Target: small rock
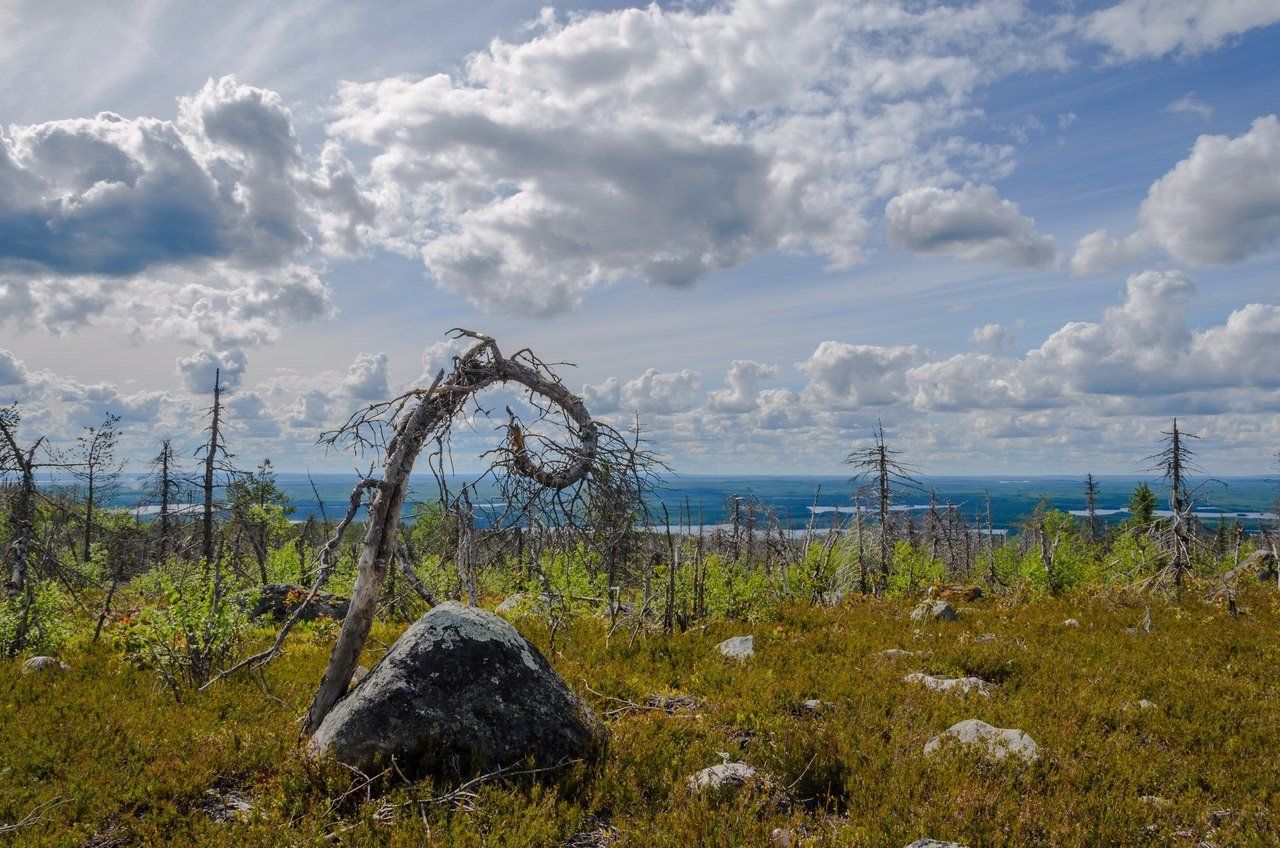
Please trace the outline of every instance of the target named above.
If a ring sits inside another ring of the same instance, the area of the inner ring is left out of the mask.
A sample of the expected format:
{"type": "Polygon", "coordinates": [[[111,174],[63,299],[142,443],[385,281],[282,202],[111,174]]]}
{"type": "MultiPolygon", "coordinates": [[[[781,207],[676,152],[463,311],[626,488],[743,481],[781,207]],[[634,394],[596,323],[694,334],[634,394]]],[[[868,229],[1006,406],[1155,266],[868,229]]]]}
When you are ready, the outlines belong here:
{"type": "Polygon", "coordinates": [[[229,789],[210,789],[205,792],[206,798],[201,807],[210,818],[218,823],[233,820],[241,820],[249,817],[253,811],[253,804],[244,796],[235,790],[229,789]]]}
{"type": "Polygon", "coordinates": [[[933,691],[947,692],[954,691],[967,695],[974,692],[983,696],[988,696],[990,684],[980,678],[974,677],[966,677],[951,679],[936,677],[921,673],[914,673],[906,675],[903,682],[918,683],[933,691]]]}
{"type": "Polygon", "coordinates": [[[814,716],[827,710],[831,709],[833,705],[818,699],[807,699],[797,704],[792,710],[793,714],[804,717],[814,716]]]}
{"type": "Polygon", "coordinates": [[[944,621],[956,621],[956,613],[949,603],[942,601],[935,602],[929,601],[924,601],[911,612],[910,616],[911,620],[919,620],[930,619],[944,621]]]}
{"type": "Polygon", "coordinates": [[[1137,703],[1138,708],[1144,710],[1153,709],[1157,707],[1155,703],[1146,699],[1140,699],[1137,703]]]}
{"type": "Polygon", "coordinates": [[[1078,620],[1074,618],[1067,618],[1062,624],[1062,626],[1072,628],[1079,628],[1080,624],[1078,620]]]}
{"type": "Polygon", "coordinates": [[[1138,798],[1141,802],[1157,808],[1167,808],[1173,806],[1173,801],[1156,795],[1145,795],[1138,798]]]}
{"type": "Polygon", "coordinates": [[[998,728],[976,719],[969,719],[956,724],[926,743],[923,751],[926,756],[934,754],[945,744],[952,742],[969,747],[980,747],[988,759],[999,761],[1013,756],[1029,763],[1039,760],[1039,747],[1029,736],[1019,729],[998,728]]]}
{"type": "Polygon", "coordinates": [[[350,684],[353,687],[366,677],[369,673],[369,669],[362,665],[358,665],[353,673],[350,684]]]}
{"type": "Polygon", "coordinates": [[[746,635],[727,639],[717,645],[717,650],[725,657],[736,660],[746,660],[754,655],[754,636],[746,635]]]}
{"type": "MultiPolygon", "coordinates": [[[[298,606],[304,603],[310,593],[310,588],[294,584],[270,583],[259,587],[257,599],[249,614],[250,619],[268,618],[278,622],[283,622],[292,616],[298,606]]],[[[299,620],[308,621],[323,617],[338,619],[344,618],[349,606],[349,599],[319,591],[299,616],[299,620]]]]}
{"type": "Polygon", "coordinates": [[[938,840],[930,838],[923,838],[915,841],[904,847],[907,848],[967,848],[959,843],[938,840]]]}
{"type": "Polygon", "coordinates": [[[999,639],[998,634],[988,632],[976,636],[973,640],[975,643],[982,644],[993,642],[999,639]]]}
{"type": "Polygon", "coordinates": [[[798,844],[798,837],[796,831],[791,828],[776,828],[772,831],[771,838],[772,843],[779,848],[792,848],[798,844]]]}
{"type": "Polygon", "coordinates": [[[728,762],[700,770],[688,778],[687,786],[691,792],[712,791],[730,788],[741,788],[756,778],[757,773],[754,768],[744,762],[728,762]]]}
{"type": "Polygon", "coordinates": [[[70,666],[51,656],[35,656],[27,660],[23,666],[23,674],[41,673],[51,671],[69,670],[70,666]]]}
{"type": "Polygon", "coordinates": [[[497,605],[495,612],[499,614],[506,614],[515,611],[521,604],[525,597],[523,594],[516,594],[510,596],[497,605]]]}

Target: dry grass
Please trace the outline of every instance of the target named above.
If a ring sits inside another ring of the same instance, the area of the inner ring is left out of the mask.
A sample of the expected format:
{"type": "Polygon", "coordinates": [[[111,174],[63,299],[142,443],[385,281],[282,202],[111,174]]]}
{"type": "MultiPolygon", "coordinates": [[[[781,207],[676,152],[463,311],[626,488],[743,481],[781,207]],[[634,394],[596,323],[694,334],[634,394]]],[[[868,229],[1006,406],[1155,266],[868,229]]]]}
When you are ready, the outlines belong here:
{"type": "MultiPolygon", "coordinates": [[[[296,723],[324,664],[325,635],[299,639],[267,673],[265,687],[235,679],[177,705],[150,672],[127,667],[105,649],[67,653],[70,672],[24,677],[17,662],[0,664],[0,824],[18,821],[39,804],[61,799],[41,812],[43,820],[2,837],[14,845],[351,846],[767,846],[775,827],[805,833],[803,844],[896,848],[924,835],[979,846],[1187,845],[1258,846],[1280,845],[1280,649],[1276,595],[1259,588],[1245,600],[1249,615],[1235,619],[1216,606],[1151,604],[1151,633],[1125,632],[1143,620],[1145,602],[1116,595],[1082,595],[1015,606],[982,600],[962,607],[959,622],[918,625],[907,620],[908,604],[857,600],[835,609],[788,607],[753,625],[721,623],[672,637],[612,638],[597,620],[580,619],[556,636],[555,666],[575,688],[642,704],[654,695],[693,695],[705,701],[696,711],[622,710],[611,717],[612,750],[598,775],[562,774],[555,783],[482,786],[472,811],[433,807],[423,820],[410,802],[439,790],[425,785],[389,787],[334,802],[353,782],[340,768],[317,768],[296,754],[296,723]],[[1025,730],[1041,745],[1043,759],[1033,766],[997,765],[957,753],[926,760],[921,751],[929,737],[969,717],[1025,730]],[[790,807],[764,791],[717,798],[690,797],[683,785],[689,773],[720,761],[719,751],[749,762],[797,799],[790,807]],[[994,683],[990,698],[937,693],[900,681],[904,673],[980,676],[994,683]],[[209,790],[239,792],[255,804],[247,819],[214,820],[209,790]],[[720,639],[755,633],[757,656],[741,665],[724,660],[712,648],[720,639]],[[814,697],[832,705],[814,715],[797,715],[796,703],[814,697]],[[878,653],[893,646],[923,653],[889,660],[878,653]],[[1078,630],[1060,625],[1068,616],[1080,620],[1078,630]]],[[[541,623],[527,618],[519,626],[540,647],[548,635],[541,623]]],[[[618,703],[589,695],[605,713],[618,703]]],[[[388,643],[396,632],[385,627],[376,635],[388,643]]]]}

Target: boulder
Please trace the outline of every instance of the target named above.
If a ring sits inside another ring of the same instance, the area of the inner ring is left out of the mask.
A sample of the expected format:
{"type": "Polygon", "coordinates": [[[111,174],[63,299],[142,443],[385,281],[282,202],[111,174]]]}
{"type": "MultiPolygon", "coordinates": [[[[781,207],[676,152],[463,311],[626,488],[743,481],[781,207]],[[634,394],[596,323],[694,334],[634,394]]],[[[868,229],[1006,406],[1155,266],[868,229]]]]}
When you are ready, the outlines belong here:
{"type": "Polygon", "coordinates": [[[392,763],[407,774],[476,774],[529,762],[545,768],[572,759],[596,760],[606,748],[607,732],[589,707],[571,691],[536,648],[503,619],[492,613],[451,601],[433,608],[407,629],[377,665],[336,704],[308,743],[312,755],[332,757],[367,774],[376,774],[392,763]]]}
{"type": "Polygon", "coordinates": [[[910,618],[917,621],[928,619],[946,621],[956,621],[956,613],[949,603],[942,601],[926,601],[917,606],[910,614],[910,618]]]}
{"type": "Polygon", "coordinates": [[[757,773],[754,768],[744,762],[728,762],[702,769],[689,777],[686,783],[688,789],[692,792],[742,788],[756,778],[757,773]]]}
{"type": "Polygon", "coordinates": [[[989,696],[989,683],[977,677],[966,677],[950,679],[936,677],[921,673],[911,673],[903,677],[904,682],[917,683],[931,690],[943,692],[954,692],[966,695],[975,692],[980,695],[989,696]]]}
{"type": "MultiPolygon", "coordinates": [[[[258,591],[258,597],[250,612],[250,618],[255,619],[269,618],[278,622],[282,622],[292,615],[295,609],[306,600],[311,589],[294,584],[271,583],[262,585],[258,591]]],[[[349,604],[349,600],[333,594],[319,592],[302,613],[299,619],[308,621],[323,617],[338,619],[345,617],[349,604]]]]}
{"type": "Polygon", "coordinates": [[[717,645],[717,650],[725,657],[739,661],[748,659],[754,655],[754,636],[746,635],[727,639],[717,645]]]}
{"type": "Polygon", "coordinates": [[[923,751],[926,756],[934,754],[945,745],[956,744],[971,748],[980,749],[986,758],[997,761],[1012,757],[1031,763],[1039,760],[1039,746],[1022,730],[998,728],[976,719],[969,719],[956,724],[926,743],[923,751]]]}
{"type": "Polygon", "coordinates": [[[34,656],[25,661],[23,668],[23,674],[33,674],[56,671],[68,670],[71,667],[51,656],[34,656]]]}

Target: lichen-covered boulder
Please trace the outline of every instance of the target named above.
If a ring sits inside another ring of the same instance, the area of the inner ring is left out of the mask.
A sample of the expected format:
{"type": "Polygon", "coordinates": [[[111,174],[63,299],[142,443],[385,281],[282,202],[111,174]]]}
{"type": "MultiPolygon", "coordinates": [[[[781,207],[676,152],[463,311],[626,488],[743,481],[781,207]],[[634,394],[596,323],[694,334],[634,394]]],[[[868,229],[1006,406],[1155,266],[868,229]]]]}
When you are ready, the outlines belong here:
{"type": "Polygon", "coordinates": [[[312,754],[332,757],[371,775],[390,765],[393,757],[399,770],[409,774],[468,775],[531,762],[542,768],[573,759],[596,760],[606,748],[607,732],[597,717],[567,686],[536,648],[496,614],[450,601],[433,608],[404,632],[381,661],[337,703],[308,743],[312,754]]]}
{"type": "MultiPolygon", "coordinates": [[[[308,587],[282,583],[271,583],[260,586],[257,599],[249,613],[252,619],[268,618],[274,621],[283,622],[291,616],[296,608],[305,602],[310,591],[308,587]]],[[[349,599],[319,591],[301,614],[300,619],[308,621],[323,617],[340,619],[345,617],[349,604],[349,599]]]]}
{"type": "Polygon", "coordinates": [[[48,656],[34,656],[25,661],[23,668],[23,674],[34,674],[66,670],[70,668],[67,664],[63,663],[54,657],[48,656]]]}
{"type": "Polygon", "coordinates": [[[727,658],[742,661],[754,656],[754,639],[751,635],[728,638],[717,645],[718,651],[727,658]]]}
{"type": "Polygon", "coordinates": [[[744,787],[758,776],[753,767],[743,762],[727,762],[703,769],[690,776],[685,784],[691,792],[719,790],[744,787]]]}
{"type": "Polygon", "coordinates": [[[957,616],[953,607],[944,601],[935,602],[926,600],[917,606],[910,614],[910,618],[917,621],[924,620],[955,621],[957,616]]]}
{"type": "Polygon", "coordinates": [[[934,691],[945,692],[952,692],[967,695],[973,693],[988,697],[990,684],[980,678],[974,677],[948,678],[942,678],[922,673],[911,673],[903,677],[904,682],[916,683],[934,691]]]}
{"type": "Polygon", "coordinates": [[[953,744],[975,749],[988,759],[998,761],[1013,757],[1031,763],[1039,760],[1039,747],[1026,733],[1017,729],[998,728],[976,719],[970,719],[957,723],[932,739],[923,747],[926,757],[940,751],[944,745],[953,744]]]}

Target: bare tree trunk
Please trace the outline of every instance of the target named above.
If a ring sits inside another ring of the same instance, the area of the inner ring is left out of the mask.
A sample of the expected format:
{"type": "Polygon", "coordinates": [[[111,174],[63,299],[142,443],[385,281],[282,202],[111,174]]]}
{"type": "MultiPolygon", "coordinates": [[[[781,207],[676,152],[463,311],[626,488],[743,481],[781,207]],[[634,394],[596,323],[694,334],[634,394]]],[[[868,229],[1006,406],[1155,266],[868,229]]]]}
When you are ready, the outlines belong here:
{"type": "Polygon", "coordinates": [[[214,520],[214,482],[217,452],[219,448],[220,404],[220,368],[215,373],[215,381],[209,442],[207,448],[204,465],[202,535],[202,556],[206,573],[212,565],[214,554],[214,520]]]}
{"type": "Polygon", "coordinates": [[[357,560],[357,576],[350,604],[325,672],[301,727],[304,736],[311,736],[347,689],[374,620],[379,594],[396,547],[397,532],[413,466],[426,441],[448,426],[471,395],[495,383],[514,381],[538,393],[560,407],[577,427],[581,451],[567,466],[552,471],[538,466],[521,447],[512,456],[515,471],[549,488],[564,489],[587,476],[595,457],[599,431],[582,401],[547,374],[514,360],[503,358],[492,338],[475,336],[480,342],[463,355],[446,381],[442,370],[428,390],[417,393],[418,405],[401,418],[387,447],[387,458],[370,505],[370,517],[357,560]]]}

